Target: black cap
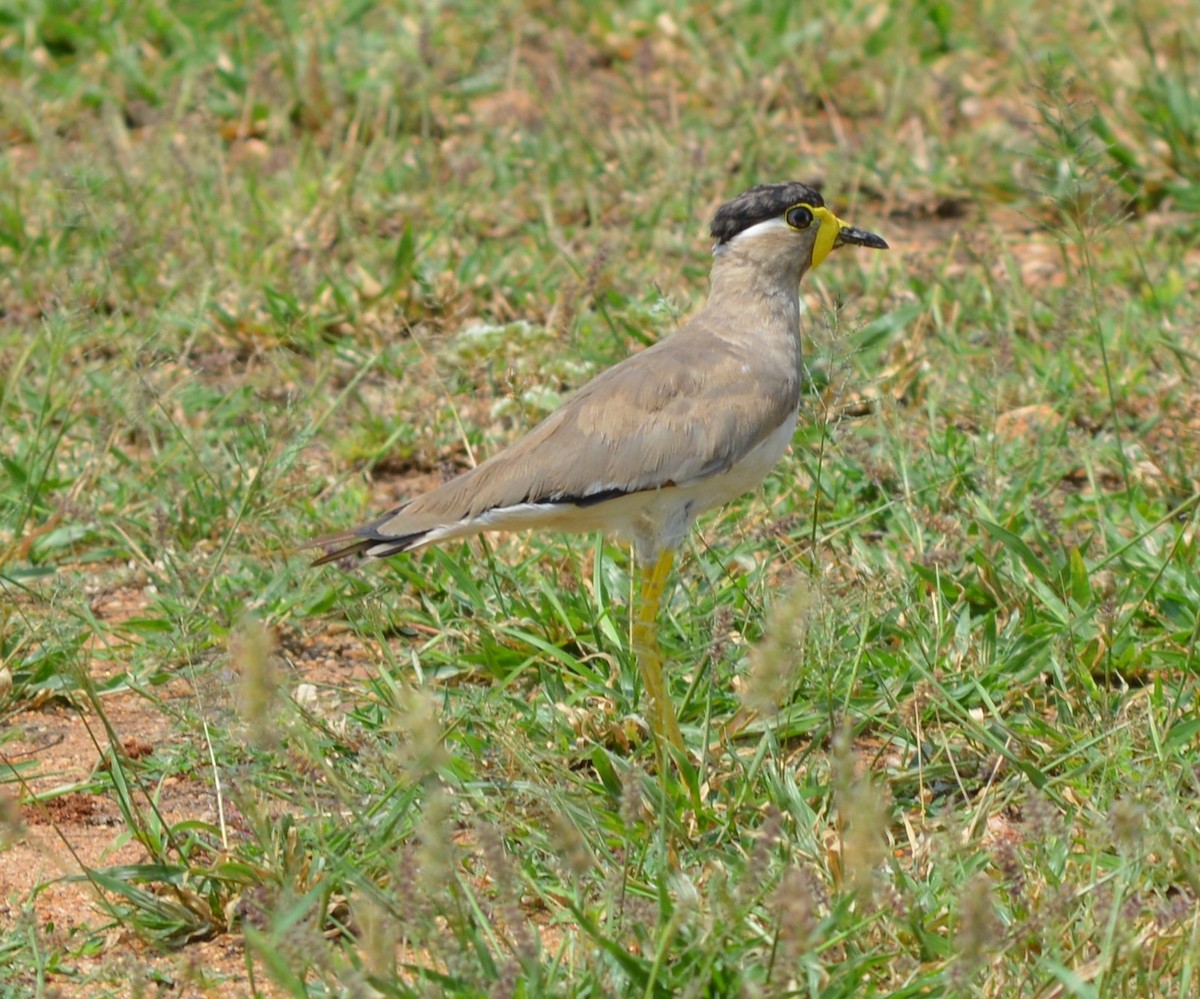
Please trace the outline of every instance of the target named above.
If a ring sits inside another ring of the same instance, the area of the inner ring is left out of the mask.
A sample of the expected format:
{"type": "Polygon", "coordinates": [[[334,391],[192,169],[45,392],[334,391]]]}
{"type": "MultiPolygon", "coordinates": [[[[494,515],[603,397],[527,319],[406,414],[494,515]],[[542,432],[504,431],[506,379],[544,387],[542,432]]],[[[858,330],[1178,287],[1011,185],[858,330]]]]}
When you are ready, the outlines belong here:
{"type": "Polygon", "coordinates": [[[788,182],[758,185],[742,193],[719,207],[713,218],[710,230],[719,245],[727,242],[740,233],[758,223],[782,216],[787,209],[801,203],[814,207],[824,207],[824,202],[818,191],[800,182],[788,182]]]}

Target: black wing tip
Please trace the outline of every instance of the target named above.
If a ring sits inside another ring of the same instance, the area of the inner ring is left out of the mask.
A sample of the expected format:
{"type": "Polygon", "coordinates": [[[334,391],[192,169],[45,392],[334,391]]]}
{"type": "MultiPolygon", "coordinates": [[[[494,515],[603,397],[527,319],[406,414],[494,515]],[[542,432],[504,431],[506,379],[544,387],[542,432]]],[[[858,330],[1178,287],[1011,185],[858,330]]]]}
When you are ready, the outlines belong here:
{"type": "Polygon", "coordinates": [[[366,539],[357,539],[349,545],[343,544],[348,539],[344,536],[336,536],[329,538],[319,539],[311,542],[304,547],[311,548],[326,548],[325,553],[310,562],[310,568],[357,556],[361,556],[376,542],[366,539]]]}
{"type": "Polygon", "coordinates": [[[372,528],[368,527],[360,531],[317,539],[303,546],[307,548],[326,548],[326,553],[310,561],[310,568],[356,557],[385,558],[409,550],[419,544],[425,533],[387,537],[376,533],[366,534],[372,528]]]}
{"type": "Polygon", "coordinates": [[[407,550],[419,542],[425,533],[387,536],[379,533],[378,528],[403,510],[407,504],[401,504],[366,524],[353,530],[325,536],[310,541],[300,547],[305,549],[324,548],[326,552],[312,561],[310,567],[320,566],[345,559],[349,560],[355,556],[381,558],[407,550]],[[393,545],[385,550],[373,551],[373,549],[393,545]]]}

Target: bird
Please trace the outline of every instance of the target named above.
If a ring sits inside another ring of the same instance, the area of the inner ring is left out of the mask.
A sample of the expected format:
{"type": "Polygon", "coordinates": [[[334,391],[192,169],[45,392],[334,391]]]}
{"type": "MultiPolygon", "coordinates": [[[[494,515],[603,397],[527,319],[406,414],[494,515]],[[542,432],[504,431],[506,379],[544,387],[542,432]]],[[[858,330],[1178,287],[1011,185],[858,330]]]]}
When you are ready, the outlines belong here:
{"type": "Polygon", "coordinates": [[[353,555],[380,558],[481,533],[535,529],[574,533],[604,531],[632,542],[638,573],[636,605],[631,616],[631,637],[650,711],[648,725],[660,750],[665,739],[682,755],[687,750],[664,679],[656,621],[677,551],[699,514],[756,488],[787,451],[796,426],[803,383],[799,280],[840,246],[888,249],[884,238],[839,220],[814,187],[796,181],[755,185],[718,207],[709,226],[713,242],[708,302],[673,333],[598,374],[525,435],[470,470],[349,531],[313,540],[308,546],[326,549],[312,564],[321,565],[353,555]]]}

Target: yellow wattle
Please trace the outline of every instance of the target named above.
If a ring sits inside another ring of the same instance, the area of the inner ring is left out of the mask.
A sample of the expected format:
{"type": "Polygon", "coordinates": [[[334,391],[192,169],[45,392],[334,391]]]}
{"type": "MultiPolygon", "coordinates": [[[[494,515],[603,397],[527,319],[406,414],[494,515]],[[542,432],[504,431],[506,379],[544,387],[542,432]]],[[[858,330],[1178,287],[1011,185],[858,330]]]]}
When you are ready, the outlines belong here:
{"type": "Polygon", "coordinates": [[[816,268],[828,255],[834,247],[838,235],[845,224],[824,207],[817,207],[812,209],[814,218],[819,221],[819,229],[813,246],[812,257],[812,267],[816,268]]]}

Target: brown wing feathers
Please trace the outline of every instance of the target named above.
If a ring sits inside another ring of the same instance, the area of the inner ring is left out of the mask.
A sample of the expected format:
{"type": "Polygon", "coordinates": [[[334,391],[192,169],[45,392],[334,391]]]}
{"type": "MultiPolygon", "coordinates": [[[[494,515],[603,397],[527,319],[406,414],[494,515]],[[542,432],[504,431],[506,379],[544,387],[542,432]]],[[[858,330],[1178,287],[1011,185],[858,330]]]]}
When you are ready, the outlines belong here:
{"type": "Polygon", "coordinates": [[[702,321],[689,323],[669,338],[602,373],[524,437],[472,470],[392,510],[355,531],[320,539],[315,546],[346,545],[318,559],[314,565],[379,548],[375,555],[389,555],[419,545],[432,530],[478,517],[491,510],[527,503],[569,503],[591,505],[619,495],[681,484],[727,469],[790,416],[796,404],[798,385],[794,364],[782,365],[772,358],[744,356],[702,321]],[[672,350],[664,355],[660,349],[670,342],[672,350]]]}

